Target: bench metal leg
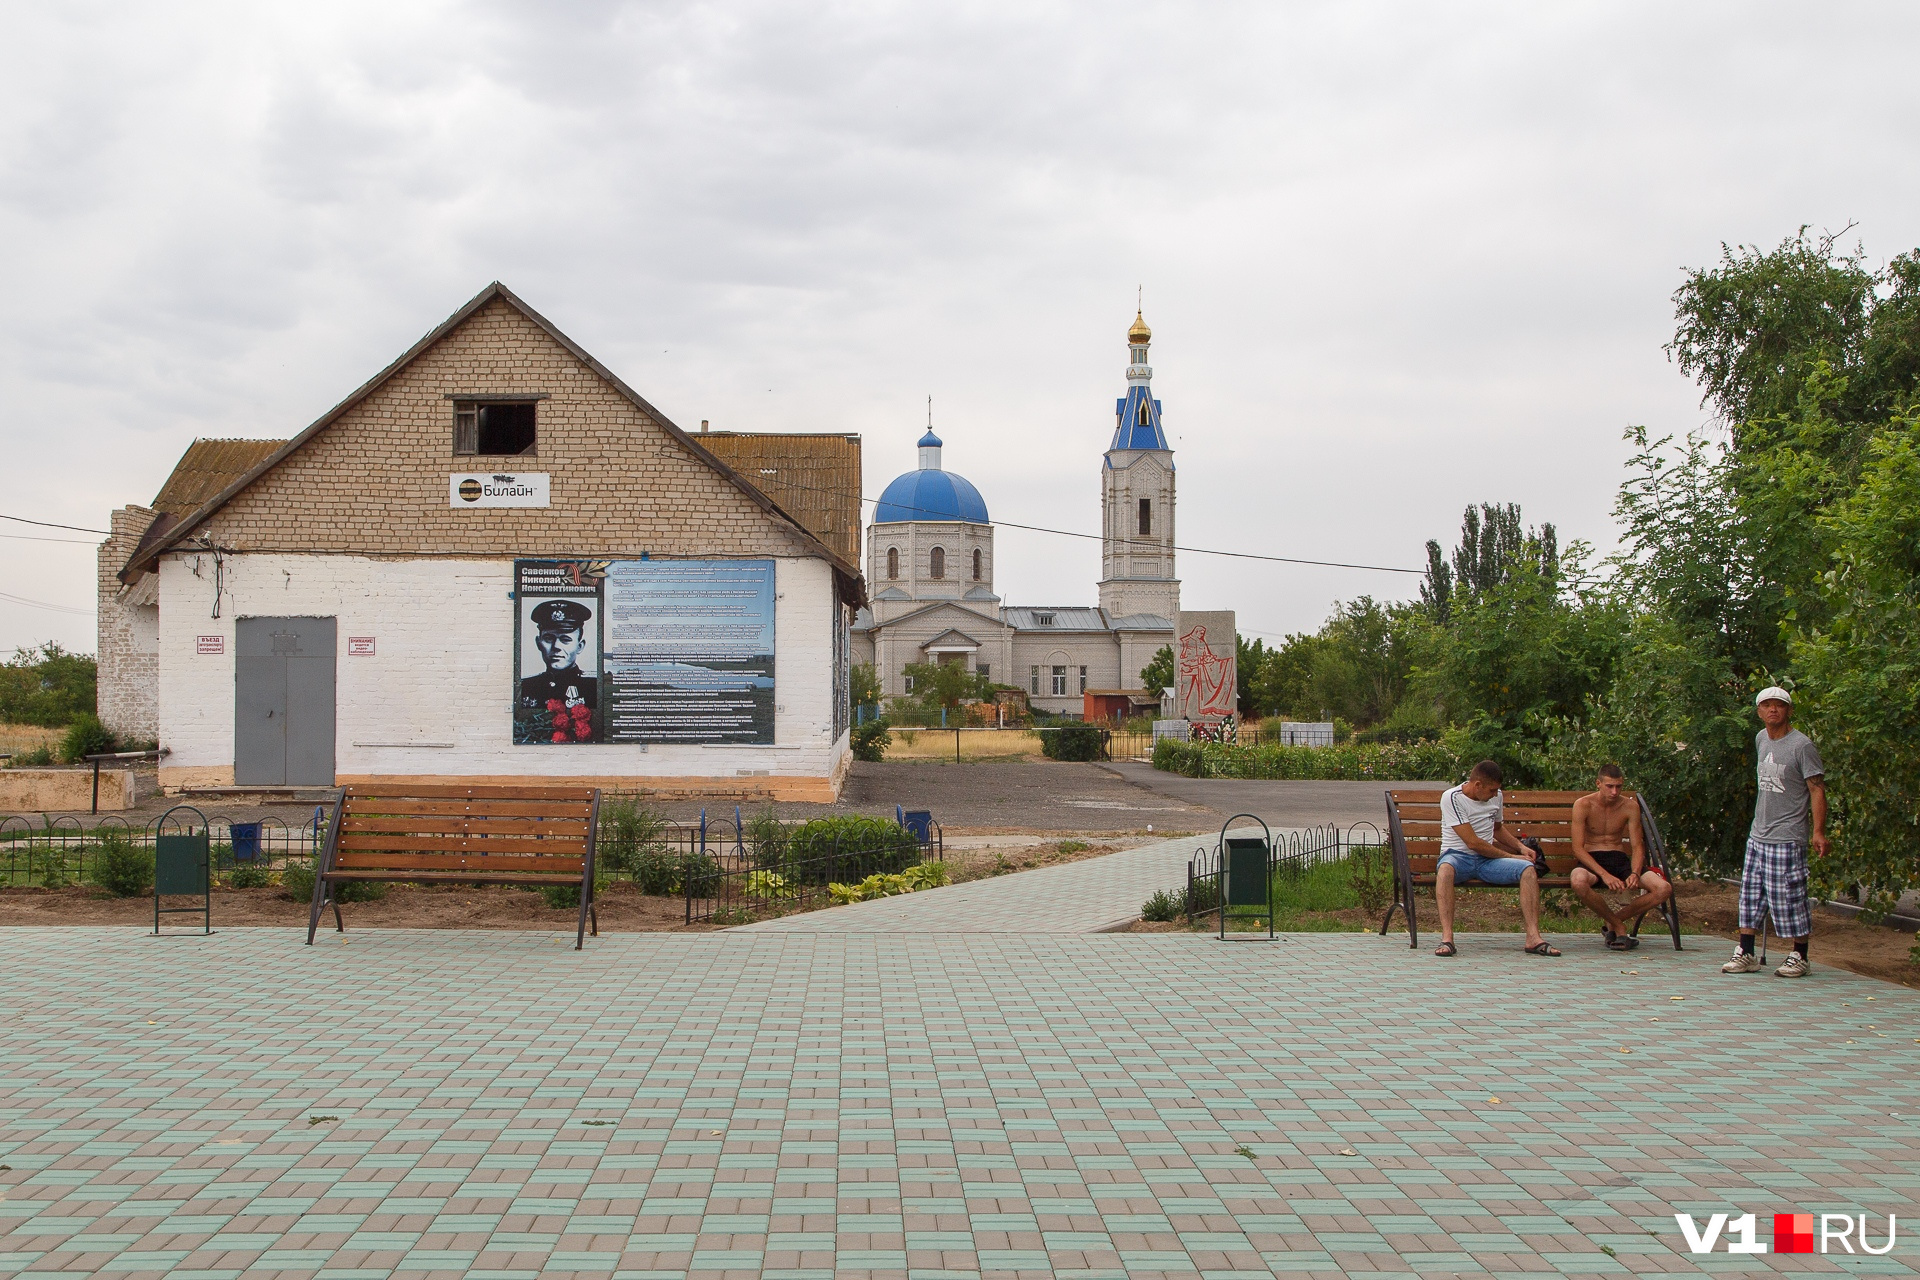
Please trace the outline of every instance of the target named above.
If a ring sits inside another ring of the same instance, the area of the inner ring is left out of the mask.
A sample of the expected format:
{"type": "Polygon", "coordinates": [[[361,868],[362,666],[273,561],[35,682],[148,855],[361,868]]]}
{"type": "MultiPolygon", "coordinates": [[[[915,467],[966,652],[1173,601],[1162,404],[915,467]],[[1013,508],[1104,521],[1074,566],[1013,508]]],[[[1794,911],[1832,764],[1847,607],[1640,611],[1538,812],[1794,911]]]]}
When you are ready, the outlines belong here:
{"type": "Polygon", "coordinates": [[[1415,888],[1410,882],[1407,889],[1405,904],[1410,940],[1410,949],[1418,949],[1419,944],[1418,935],[1417,912],[1415,902],[1415,888]]]}
{"type": "Polygon", "coordinates": [[[326,901],[324,882],[317,877],[312,900],[307,945],[313,945],[319,921],[326,901]]]}
{"type": "Polygon", "coordinates": [[[1379,930],[1379,936],[1385,936],[1389,930],[1394,913],[1401,908],[1397,895],[1389,906],[1379,930]]]}
{"type": "Polygon", "coordinates": [[[580,893],[580,903],[576,942],[576,950],[582,950],[590,916],[594,916],[594,936],[597,936],[597,918],[592,899],[592,887],[590,883],[583,883],[580,893]]]}
{"type": "Polygon", "coordinates": [[[337,897],[330,894],[329,901],[332,906],[333,912],[336,922],[336,931],[344,934],[344,924],[342,920],[337,897]]]}

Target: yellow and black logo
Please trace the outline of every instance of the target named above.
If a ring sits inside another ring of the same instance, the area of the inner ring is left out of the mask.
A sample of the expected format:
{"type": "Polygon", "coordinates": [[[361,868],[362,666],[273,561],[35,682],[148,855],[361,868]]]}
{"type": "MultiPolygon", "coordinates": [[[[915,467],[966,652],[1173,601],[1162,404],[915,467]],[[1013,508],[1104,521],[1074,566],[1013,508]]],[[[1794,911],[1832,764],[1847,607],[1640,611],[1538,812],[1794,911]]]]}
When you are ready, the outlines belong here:
{"type": "Polygon", "coordinates": [[[477,480],[470,477],[462,480],[458,488],[459,495],[464,501],[471,502],[477,501],[482,495],[482,484],[477,480]]]}

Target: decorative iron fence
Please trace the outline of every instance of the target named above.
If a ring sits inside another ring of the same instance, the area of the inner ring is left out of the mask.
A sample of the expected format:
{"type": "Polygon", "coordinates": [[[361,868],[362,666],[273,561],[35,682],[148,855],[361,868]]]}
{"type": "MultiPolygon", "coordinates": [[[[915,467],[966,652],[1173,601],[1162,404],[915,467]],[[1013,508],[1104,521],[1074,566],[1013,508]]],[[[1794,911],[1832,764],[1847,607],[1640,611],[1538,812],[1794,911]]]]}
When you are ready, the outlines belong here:
{"type": "MultiPolygon", "coordinates": [[[[1271,840],[1268,860],[1271,879],[1300,878],[1315,863],[1341,861],[1356,855],[1384,857],[1387,842],[1376,823],[1361,821],[1343,830],[1333,823],[1279,834],[1271,840]]],[[[1215,849],[1199,848],[1189,862],[1185,904],[1189,919],[1218,911],[1226,862],[1217,843],[1215,849]]]]}
{"type": "Polygon", "coordinates": [[[924,839],[903,827],[886,836],[805,831],[805,825],[724,819],[720,822],[669,826],[654,844],[666,851],[673,874],[670,891],[684,900],[686,923],[709,922],[734,923],[826,907],[837,901],[833,886],[855,886],[871,877],[895,876],[926,863],[944,860],[944,838],[937,823],[930,824],[924,839]]]}
{"type": "Polygon", "coordinates": [[[113,815],[89,827],[69,815],[36,823],[17,815],[0,818],[0,887],[59,887],[91,879],[95,859],[103,848],[116,841],[152,851],[158,834],[206,830],[216,874],[245,866],[283,872],[290,863],[311,864],[326,835],[331,808],[317,806],[311,817],[297,827],[276,816],[240,821],[223,814],[205,815],[183,805],[138,828],[113,815]]]}

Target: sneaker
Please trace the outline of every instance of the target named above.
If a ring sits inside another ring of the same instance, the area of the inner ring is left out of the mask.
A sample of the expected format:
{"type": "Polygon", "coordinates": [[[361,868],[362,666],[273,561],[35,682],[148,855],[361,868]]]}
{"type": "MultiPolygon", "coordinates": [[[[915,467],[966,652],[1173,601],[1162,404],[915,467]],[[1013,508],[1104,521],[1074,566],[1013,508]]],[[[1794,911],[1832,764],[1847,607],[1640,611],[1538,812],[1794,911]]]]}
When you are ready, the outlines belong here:
{"type": "Polygon", "coordinates": [[[1734,957],[1722,967],[1721,972],[1725,974],[1741,974],[1758,972],[1762,967],[1757,955],[1751,952],[1736,951],[1734,957]]]}
{"type": "Polygon", "coordinates": [[[1785,960],[1775,971],[1776,976],[1787,978],[1797,978],[1806,976],[1810,968],[1809,963],[1796,952],[1789,952],[1785,960]]]}

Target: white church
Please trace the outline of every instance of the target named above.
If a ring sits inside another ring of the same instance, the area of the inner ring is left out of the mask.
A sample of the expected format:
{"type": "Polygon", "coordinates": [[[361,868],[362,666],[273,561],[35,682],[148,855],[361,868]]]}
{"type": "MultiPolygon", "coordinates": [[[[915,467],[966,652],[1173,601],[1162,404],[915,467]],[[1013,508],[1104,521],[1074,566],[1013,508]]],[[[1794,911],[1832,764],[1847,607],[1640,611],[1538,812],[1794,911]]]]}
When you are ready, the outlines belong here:
{"type": "Polygon", "coordinates": [[[1006,606],[994,589],[994,532],[985,502],[973,484],[942,466],[942,443],[930,427],[919,441],[919,466],[886,486],[867,531],[869,608],[861,610],[852,628],[852,660],[874,664],[886,696],[905,696],[907,664],[956,661],[1000,684],[1022,687],[1035,709],[1071,715],[1137,690],[1141,705],[1156,703],[1159,691],[1143,691],[1139,673],[1172,638],[1180,601],[1174,549],[1175,468],[1147,364],[1151,332],[1139,314],[1129,332],[1125,396],[1116,402],[1116,426],[1102,465],[1102,570],[1097,606],[1006,606]]]}

